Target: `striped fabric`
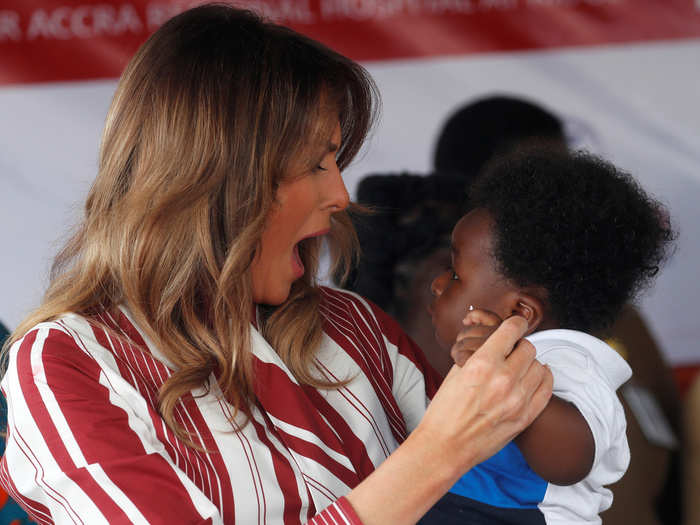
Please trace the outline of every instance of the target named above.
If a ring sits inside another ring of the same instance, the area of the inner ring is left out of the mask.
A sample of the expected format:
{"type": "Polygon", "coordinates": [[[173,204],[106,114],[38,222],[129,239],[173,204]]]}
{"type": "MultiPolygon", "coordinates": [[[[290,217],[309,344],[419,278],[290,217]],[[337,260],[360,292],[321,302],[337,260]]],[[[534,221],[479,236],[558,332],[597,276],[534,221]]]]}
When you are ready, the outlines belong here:
{"type": "Polygon", "coordinates": [[[299,385],[266,340],[251,326],[252,349],[255,361],[257,401],[247,425],[241,415],[230,421],[234,409],[223,397],[213,376],[208,389],[200,388],[181,399],[174,416],[191,435],[198,448],[187,447],[163,422],[157,410],[157,391],[172,372],[172,365],[136,327],[125,309],[97,314],[97,320],[110,328],[108,332],[74,313],[37,326],[11,348],[9,369],[1,384],[9,403],[7,451],[0,464],[0,482],[38,523],[122,523],[361,524],[344,496],[390,454],[418,423],[436,385],[420,353],[393,321],[375,307],[349,292],[323,288],[320,310],[324,321],[324,339],[316,359],[320,374],[329,379],[351,379],[346,386],[328,391],[299,385]]]}

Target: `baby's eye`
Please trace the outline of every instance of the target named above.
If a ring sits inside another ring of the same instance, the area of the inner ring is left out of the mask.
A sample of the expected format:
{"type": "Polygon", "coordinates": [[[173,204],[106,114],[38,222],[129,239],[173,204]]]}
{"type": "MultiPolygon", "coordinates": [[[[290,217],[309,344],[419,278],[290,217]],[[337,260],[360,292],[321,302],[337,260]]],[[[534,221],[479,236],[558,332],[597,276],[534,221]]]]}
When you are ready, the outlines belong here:
{"type": "Polygon", "coordinates": [[[459,280],[459,276],[456,273],[452,268],[447,269],[450,273],[450,279],[453,280],[459,280]]]}

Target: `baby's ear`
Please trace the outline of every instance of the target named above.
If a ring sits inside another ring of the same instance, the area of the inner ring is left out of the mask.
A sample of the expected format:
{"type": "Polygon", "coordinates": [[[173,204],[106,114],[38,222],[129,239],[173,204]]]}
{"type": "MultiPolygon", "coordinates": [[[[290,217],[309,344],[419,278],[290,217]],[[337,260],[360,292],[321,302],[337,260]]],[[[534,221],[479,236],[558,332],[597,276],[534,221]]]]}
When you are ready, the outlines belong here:
{"type": "Polygon", "coordinates": [[[544,307],[544,303],[537,295],[520,292],[513,300],[512,313],[524,317],[528,322],[528,328],[526,336],[536,331],[543,321],[545,312],[544,307]]]}

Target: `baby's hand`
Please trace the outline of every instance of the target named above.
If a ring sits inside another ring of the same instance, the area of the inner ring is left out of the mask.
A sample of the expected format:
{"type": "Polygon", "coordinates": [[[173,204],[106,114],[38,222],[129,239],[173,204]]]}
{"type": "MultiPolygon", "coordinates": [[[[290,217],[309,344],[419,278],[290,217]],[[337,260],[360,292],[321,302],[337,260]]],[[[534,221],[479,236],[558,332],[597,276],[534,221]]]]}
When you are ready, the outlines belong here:
{"type": "Polygon", "coordinates": [[[464,327],[457,336],[456,341],[451,349],[451,356],[456,364],[461,367],[466,361],[485,341],[496,329],[501,324],[502,320],[498,315],[490,311],[481,309],[474,309],[469,311],[463,320],[464,327]]]}

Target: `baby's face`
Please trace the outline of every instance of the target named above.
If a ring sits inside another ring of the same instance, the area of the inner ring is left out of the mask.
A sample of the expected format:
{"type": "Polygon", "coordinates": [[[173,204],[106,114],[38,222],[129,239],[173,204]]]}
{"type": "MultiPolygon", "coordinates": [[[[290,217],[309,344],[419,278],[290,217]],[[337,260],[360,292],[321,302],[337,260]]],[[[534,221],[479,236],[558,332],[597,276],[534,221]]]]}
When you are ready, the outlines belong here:
{"type": "Polygon", "coordinates": [[[453,230],[452,243],[451,266],[433,280],[431,287],[433,299],[429,307],[436,338],[442,348],[449,351],[463,325],[462,321],[470,305],[493,312],[503,319],[511,315],[511,306],[517,290],[505,278],[496,271],[492,251],[491,217],[484,209],[476,209],[462,217],[453,230]]]}

